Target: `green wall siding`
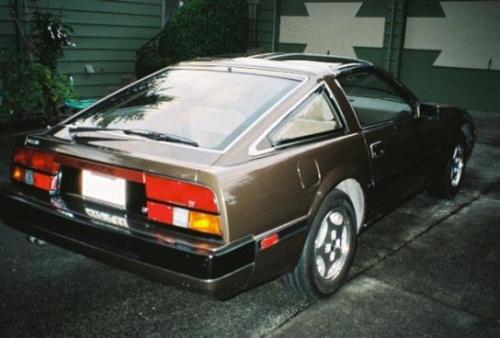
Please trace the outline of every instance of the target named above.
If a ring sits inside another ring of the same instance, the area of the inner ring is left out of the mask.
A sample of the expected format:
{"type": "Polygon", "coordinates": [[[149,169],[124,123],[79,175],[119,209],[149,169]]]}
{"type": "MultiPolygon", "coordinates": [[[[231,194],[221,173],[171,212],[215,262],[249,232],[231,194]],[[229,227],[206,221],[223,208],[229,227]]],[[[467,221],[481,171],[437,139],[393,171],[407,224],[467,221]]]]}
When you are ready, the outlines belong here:
{"type": "Polygon", "coordinates": [[[416,93],[423,99],[434,102],[451,104],[469,109],[483,111],[500,112],[500,71],[493,71],[473,69],[463,69],[433,66],[433,62],[438,57],[439,51],[404,50],[403,55],[403,61],[401,69],[401,79],[416,93]]]}
{"type": "Polygon", "coordinates": [[[260,48],[264,51],[271,51],[272,49],[273,36],[274,16],[274,6],[275,0],[262,0],[261,4],[260,4],[258,9],[257,36],[257,43],[260,48]]]}
{"type": "MultiPolygon", "coordinates": [[[[455,105],[469,109],[496,112],[500,112],[500,70],[475,69],[467,66],[445,66],[435,65],[436,60],[442,52],[443,47],[438,49],[404,49],[402,54],[400,78],[423,100],[455,105]]],[[[308,13],[304,3],[363,3],[354,17],[359,18],[384,18],[387,12],[387,6],[393,1],[387,0],[344,1],[306,0],[280,0],[280,15],[287,16],[307,17],[308,13]]],[[[426,0],[407,0],[407,18],[446,18],[446,13],[443,9],[448,1],[426,0]]],[[[260,47],[266,52],[271,50],[274,0],[262,0],[260,21],[258,25],[260,47]]],[[[378,65],[383,65],[383,48],[378,48],[357,46],[353,43],[354,52],[357,57],[371,61],[378,65]]],[[[277,46],[277,51],[290,52],[300,52],[306,50],[309,41],[285,42],[280,42],[277,46]]],[[[466,27],[480,31],[478,36],[488,36],[489,30],[481,34],[482,22],[479,18],[477,27],[466,27]]],[[[344,37],[348,40],[363,33],[354,31],[344,37]]],[[[432,34],[428,34],[428,42],[434,42],[440,47],[440,41],[432,41],[437,38],[432,34]]],[[[498,31],[500,31],[500,20],[498,20],[498,31]]],[[[492,62],[498,62],[498,55],[492,62]]],[[[460,36],[455,41],[460,44],[460,36]]],[[[477,41],[482,44],[488,41],[477,41]]],[[[452,6],[458,2],[453,0],[452,6]]],[[[331,54],[335,54],[335,50],[331,50],[331,54]]],[[[335,33],[332,27],[332,35],[335,33]]],[[[499,43],[497,39],[494,43],[499,43]]]]}
{"type": "MultiPolygon", "coordinates": [[[[67,0],[52,0],[50,1],[41,1],[42,6],[49,4],[49,11],[55,13],[62,11],[63,18],[74,28],[73,40],[78,47],[66,49],[64,57],[59,66],[60,71],[72,76],[76,90],[81,98],[96,98],[104,96],[124,83],[134,78],[134,72],[135,52],[148,40],[159,32],[161,28],[161,0],[67,0]],[[84,69],[87,64],[92,65],[96,74],[87,74],[84,69]]],[[[0,48],[10,48],[15,47],[14,26],[6,5],[7,0],[0,0],[0,48]]]]}

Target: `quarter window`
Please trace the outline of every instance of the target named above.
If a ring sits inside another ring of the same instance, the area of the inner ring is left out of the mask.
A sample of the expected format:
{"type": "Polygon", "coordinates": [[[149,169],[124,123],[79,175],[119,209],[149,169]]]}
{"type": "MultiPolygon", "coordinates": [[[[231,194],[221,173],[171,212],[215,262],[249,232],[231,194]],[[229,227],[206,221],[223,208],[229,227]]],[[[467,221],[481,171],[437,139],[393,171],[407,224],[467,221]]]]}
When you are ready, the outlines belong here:
{"type": "Polygon", "coordinates": [[[275,131],[271,133],[270,138],[272,144],[275,145],[281,144],[315,135],[319,135],[341,129],[342,127],[335,110],[326,92],[324,87],[321,87],[300,104],[292,114],[281,123],[275,131]]]}
{"type": "Polygon", "coordinates": [[[346,75],[340,78],[339,81],[356,113],[361,126],[364,127],[384,122],[413,116],[413,111],[411,106],[390,84],[375,73],[368,72],[346,75]]]}

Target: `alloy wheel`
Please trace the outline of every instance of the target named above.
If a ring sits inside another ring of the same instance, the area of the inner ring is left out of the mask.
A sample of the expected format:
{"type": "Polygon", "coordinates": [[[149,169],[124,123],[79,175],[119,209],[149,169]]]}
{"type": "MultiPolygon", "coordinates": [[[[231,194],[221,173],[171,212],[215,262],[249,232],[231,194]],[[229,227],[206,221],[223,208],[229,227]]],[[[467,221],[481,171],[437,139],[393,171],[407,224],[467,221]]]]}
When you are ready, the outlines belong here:
{"type": "Polygon", "coordinates": [[[331,281],[337,278],[343,269],[349,253],[351,245],[351,229],[350,220],[345,211],[336,209],[329,212],[324,218],[315,239],[314,261],[317,274],[323,279],[327,281],[331,281]]]}
{"type": "Polygon", "coordinates": [[[462,146],[461,145],[457,145],[454,150],[450,169],[450,182],[453,188],[457,187],[460,183],[463,174],[464,164],[464,151],[462,146]]]}

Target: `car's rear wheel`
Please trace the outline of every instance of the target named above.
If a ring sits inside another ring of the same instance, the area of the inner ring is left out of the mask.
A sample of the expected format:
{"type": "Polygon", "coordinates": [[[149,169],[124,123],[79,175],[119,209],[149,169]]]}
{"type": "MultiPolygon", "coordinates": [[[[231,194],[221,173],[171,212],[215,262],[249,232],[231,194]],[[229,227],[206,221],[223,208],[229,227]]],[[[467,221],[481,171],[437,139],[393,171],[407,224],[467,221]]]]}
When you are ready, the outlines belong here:
{"type": "Polygon", "coordinates": [[[356,219],[353,206],[348,196],[341,191],[333,190],[322,203],[313,220],[310,231],[298,263],[294,270],[282,277],[283,283],[299,295],[310,300],[315,300],[333,294],[341,285],[347,276],[351,266],[356,246],[356,219]]]}
{"type": "Polygon", "coordinates": [[[450,198],[454,197],[460,189],[465,172],[466,154],[466,146],[464,141],[460,141],[455,144],[449,154],[446,164],[437,177],[430,190],[433,194],[439,197],[450,198]]]}

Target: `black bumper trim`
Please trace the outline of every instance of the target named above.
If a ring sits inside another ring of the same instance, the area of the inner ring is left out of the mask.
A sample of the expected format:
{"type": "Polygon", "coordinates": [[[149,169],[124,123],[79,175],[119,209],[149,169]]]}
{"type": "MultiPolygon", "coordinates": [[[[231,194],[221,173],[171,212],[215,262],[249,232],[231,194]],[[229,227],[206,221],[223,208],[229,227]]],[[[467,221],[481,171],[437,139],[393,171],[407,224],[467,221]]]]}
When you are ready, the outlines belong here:
{"type": "Polygon", "coordinates": [[[98,227],[81,219],[69,217],[25,199],[0,190],[0,202],[3,212],[0,217],[6,225],[54,244],[121,268],[142,274],[154,279],[210,294],[220,298],[225,298],[237,293],[244,289],[252,274],[255,257],[255,242],[250,239],[220,254],[208,254],[204,252],[194,252],[146,240],[138,236],[104,227],[98,227]]]}

